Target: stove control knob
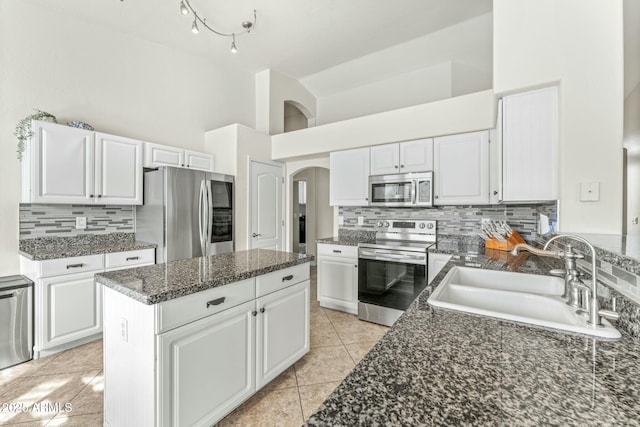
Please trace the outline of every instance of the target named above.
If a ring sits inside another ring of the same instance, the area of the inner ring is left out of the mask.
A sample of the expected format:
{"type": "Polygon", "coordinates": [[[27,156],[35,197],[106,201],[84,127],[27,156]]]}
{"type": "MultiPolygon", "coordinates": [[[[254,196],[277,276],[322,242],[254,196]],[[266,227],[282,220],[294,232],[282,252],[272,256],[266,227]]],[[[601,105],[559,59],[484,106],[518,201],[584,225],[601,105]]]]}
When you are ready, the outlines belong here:
{"type": "Polygon", "coordinates": [[[430,222],[427,226],[428,229],[433,229],[434,227],[435,226],[431,223],[430,222]]]}
{"type": "Polygon", "coordinates": [[[377,224],[378,227],[382,227],[383,226],[383,222],[382,221],[378,221],[377,224]]]}
{"type": "Polygon", "coordinates": [[[391,224],[387,221],[385,221],[384,224],[385,227],[389,227],[390,225],[391,224]]]}
{"type": "Polygon", "coordinates": [[[424,223],[420,223],[419,226],[420,229],[424,229],[425,228],[425,224],[424,223]]]}

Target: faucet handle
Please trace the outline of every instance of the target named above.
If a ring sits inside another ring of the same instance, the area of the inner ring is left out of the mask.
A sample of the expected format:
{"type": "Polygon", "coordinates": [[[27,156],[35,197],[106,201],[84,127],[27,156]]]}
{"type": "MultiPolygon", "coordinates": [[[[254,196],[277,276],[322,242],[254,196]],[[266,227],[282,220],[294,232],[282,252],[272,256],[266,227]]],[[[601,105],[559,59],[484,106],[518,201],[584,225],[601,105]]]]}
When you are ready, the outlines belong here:
{"type": "Polygon", "coordinates": [[[561,277],[565,277],[567,273],[567,271],[563,269],[553,269],[549,271],[549,274],[554,276],[561,277]]]}
{"type": "Polygon", "coordinates": [[[599,315],[608,319],[613,320],[618,320],[620,316],[621,315],[617,312],[612,310],[600,309],[598,312],[599,315]]]}

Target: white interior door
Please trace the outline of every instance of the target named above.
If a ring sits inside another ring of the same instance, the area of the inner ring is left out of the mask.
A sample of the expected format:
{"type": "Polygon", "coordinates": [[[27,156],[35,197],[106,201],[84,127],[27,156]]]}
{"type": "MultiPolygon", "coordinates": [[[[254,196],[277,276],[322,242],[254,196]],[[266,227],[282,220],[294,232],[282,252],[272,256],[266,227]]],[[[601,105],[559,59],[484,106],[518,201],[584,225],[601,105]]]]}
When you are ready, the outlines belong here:
{"type": "Polygon", "coordinates": [[[249,219],[248,248],[253,249],[258,248],[278,250],[283,250],[283,232],[284,228],[283,213],[284,165],[274,162],[250,159],[249,164],[250,177],[249,200],[249,219]]]}

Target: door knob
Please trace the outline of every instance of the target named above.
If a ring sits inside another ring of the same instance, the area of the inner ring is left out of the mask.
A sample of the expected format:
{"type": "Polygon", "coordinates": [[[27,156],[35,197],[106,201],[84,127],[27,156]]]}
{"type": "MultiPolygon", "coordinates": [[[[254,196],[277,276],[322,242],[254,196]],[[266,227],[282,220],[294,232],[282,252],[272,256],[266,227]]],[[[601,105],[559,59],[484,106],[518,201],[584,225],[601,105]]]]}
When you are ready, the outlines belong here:
{"type": "Polygon", "coordinates": [[[261,234],[257,233],[253,233],[252,236],[253,237],[255,238],[261,236],[261,234]]]}

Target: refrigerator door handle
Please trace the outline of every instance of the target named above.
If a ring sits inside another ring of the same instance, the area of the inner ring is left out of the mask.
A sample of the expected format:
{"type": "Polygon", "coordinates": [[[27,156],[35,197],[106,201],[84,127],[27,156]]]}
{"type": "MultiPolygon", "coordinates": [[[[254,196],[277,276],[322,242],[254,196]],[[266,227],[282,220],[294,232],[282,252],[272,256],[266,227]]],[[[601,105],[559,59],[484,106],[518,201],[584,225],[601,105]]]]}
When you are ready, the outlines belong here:
{"type": "MultiPolygon", "coordinates": [[[[206,190],[207,196],[206,203],[206,214],[207,222],[205,240],[205,250],[208,250],[209,244],[211,240],[213,228],[213,207],[211,181],[207,179],[206,184],[206,190]]],[[[206,251],[204,254],[207,255],[206,251]]]]}
{"type": "Polygon", "coordinates": [[[200,186],[199,201],[198,205],[199,227],[199,232],[201,251],[201,256],[206,256],[205,247],[204,237],[205,227],[205,222],[206,220],[203,215],[203,201],[206,205],[205,196],[206,189],[205,184],[205,180],[202,180],[200,186]]]}

